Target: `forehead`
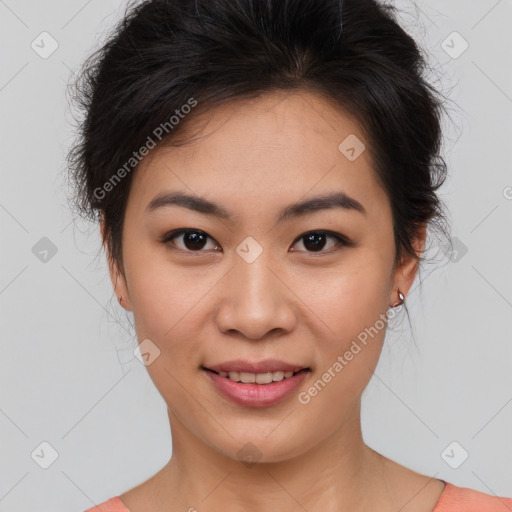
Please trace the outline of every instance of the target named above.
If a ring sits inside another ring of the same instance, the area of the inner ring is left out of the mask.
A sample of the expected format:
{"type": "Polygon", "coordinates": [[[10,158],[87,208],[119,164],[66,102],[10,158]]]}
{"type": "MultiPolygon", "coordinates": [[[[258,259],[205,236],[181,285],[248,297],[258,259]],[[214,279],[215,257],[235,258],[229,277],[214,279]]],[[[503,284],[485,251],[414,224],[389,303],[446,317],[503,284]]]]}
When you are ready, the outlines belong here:
{"type": "Polygon", "coordinates": [[[369,210],[384,206],[387,199],[377,180],[369,150],[369,143],[358,122],[331,101],[316,93],[301,91],[277,91],[250,99],[240,99],[216,106],[190,119],[181,137],[187,139],[187,144],[175,146],[170,143],[156,147],[139,165],[132,184],[131,203],[143,210],[157,192],[178,190],[239,207],[265,208],[280,209],[284,199],[298,199],[334,191],[342,191],[358,200],[369,210]],[[350,150],[352,146],[357,151],[355,160],[350,150]]]}

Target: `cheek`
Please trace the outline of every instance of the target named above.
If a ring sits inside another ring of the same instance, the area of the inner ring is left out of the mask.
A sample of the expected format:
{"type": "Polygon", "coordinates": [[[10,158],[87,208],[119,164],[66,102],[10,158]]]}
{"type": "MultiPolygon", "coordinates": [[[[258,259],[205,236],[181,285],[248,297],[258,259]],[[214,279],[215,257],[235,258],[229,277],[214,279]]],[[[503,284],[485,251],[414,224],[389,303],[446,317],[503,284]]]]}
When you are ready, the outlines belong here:
{"type": "MultiPolygon", "coordinates": [[[[329,279],[318,282],[317,293],[308,305],[316,319],[317,326],[324,325],[321,329],[325,336],[318,336],[315,341],[317,353],[321,359],[319,373],[328,371],[338,377],[330,380],[337,383],[329,386],[332,390],[343,388],[343,393],[350,390],[349,395],[355,396],[362,391],[371,377],[371,372],[377,364],[386,332],[386,316],[389,293],[387,280],[383,278],[385,274],[385,267],[382,261],[371,257],[367,259],[360,258],[361,264],[346,267],[346,271],[332,273],[329,279]]],[[[329,374],[324,378],[329,381],[329,374]]]]}
{"type": "Polygon", "coordinates": [[[192,271],[188,272],[179,271],[170,265],[153,258],[149,264],[149,258],[144,265],[133,261],[130,279],[130,294],[133,298],[133,312],[136,332],[139,342],[149,338],[158,348],[160,352],[158,357],[146,367],[149,375],[159,392],[174,409],[183,410],[191,406],[189,394],[183,392],[183,387],[189,390],[197,377],[198,356],[204,334],[205,313],[201,308],[202,300],[215,283],[192,276],[192,271]]]}
{"type": "Polygon", "coordinates": [[[139,241],[135,239],[128,239],[125,248],[125,266],[136,327],[147,337],[151,333],[154,337],[163,341],[166,333],[170,334],[178,328],[180,323],[187,322],[188,313],[192,310],[209,288],[213,286],[213,279],[208,279],[207,275],[199,276],[192,266],[185,268],[173,265],[166,251],[143,240],[139,241]]]}
{"type": "Polygon", "coordinates": [[[188,278],[182,279],[178,273],[171,276],[165,274],[165,269],[158,273],[158,267],[154,267],[151,271],[142,272],[139,278],[132,280],[131,290],[134,297],[133,304],[133,310],[136,329],[139,341],[147,337],[155,341],[159,345],[161,350],[174,353],[185,350],[193,351],[197,342],[201,337],[200,321],[198,317],[201,301],[211,288],[211,283],[188,278]]]}
{"type": "Polygon", "coordinates": [[[332,270],[321,276],[316,276],[314,284],[305,281],[301,296],[306,298],[306,285],[310,288],[308,305],[317,316],[327,324],[330,334],[344,338],[348,336],[356,336],[363,329],[372,325],[379,319],[381,314],[387,312],[389,296],[388,269],[387,263],[370,253],[366,254],[360,252],[337,269],[332,270]]]}

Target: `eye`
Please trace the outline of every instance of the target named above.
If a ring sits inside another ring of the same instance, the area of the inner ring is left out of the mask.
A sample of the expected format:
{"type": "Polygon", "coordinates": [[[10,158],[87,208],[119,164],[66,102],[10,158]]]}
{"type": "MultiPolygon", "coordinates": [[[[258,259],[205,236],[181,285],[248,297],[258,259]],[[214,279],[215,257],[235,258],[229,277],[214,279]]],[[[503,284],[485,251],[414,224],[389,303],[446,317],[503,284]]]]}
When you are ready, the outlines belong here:
{"type": "MultiPolygon", "coordinates": [[[[172,231],[168,233],[161,239],[161,243],[166,244],[171,243],[179,249],[188,252],[204,252],[202,249],[222,250],[219,244],[206,233],[200,230],[183,228],[181,229],[172,231]],[[208,239],[212,240],[212,245],[208,248],[208,239]],[[179,239],[180,243],[174,242],[179,239]]],[[[307,252],[320,253],[331,253],[345,246],[352,246],[353,244],[345,237],[339,234],[326,231],[311,231],[301,235],[295,240],[294,245],[301,241],[307,252]],[[325,251],[326,241],[329,238],[337,242],[325,251]]],[[[296,248],[291,250],[296,253],[296,248]]]]}
{"type": "MultiPolygon", "coordinates": [[[[186,229],[182,228],[168,233],[162,238],[161,243],[166,244],[172,242],[178,249],[190,252],[204,252],[200,250],[207,246],[207,239],[215,240],[202,231],[194,229],[186,229]],[[177,237],[181,237],[182,245],[180,248],[180,244],[174,242],[174,239],[181,239],[177,237]]],[[[210,249],[215,249],[220,247],[218,243],[215,243],[210,249]]]]}
{"type": "Polygon", "coordinates": [[[344,246],[351,246],[351,242],[343,236],[336,233],[325,231],[310,231],[300,236],[295,242],[302,242],[303,246],[306,248],[307,252],[328,253],[334,252],[344,246]],[[333,245],[325,251],[324,249],[328,238],[334,239],[338,243],[333,245]]]}

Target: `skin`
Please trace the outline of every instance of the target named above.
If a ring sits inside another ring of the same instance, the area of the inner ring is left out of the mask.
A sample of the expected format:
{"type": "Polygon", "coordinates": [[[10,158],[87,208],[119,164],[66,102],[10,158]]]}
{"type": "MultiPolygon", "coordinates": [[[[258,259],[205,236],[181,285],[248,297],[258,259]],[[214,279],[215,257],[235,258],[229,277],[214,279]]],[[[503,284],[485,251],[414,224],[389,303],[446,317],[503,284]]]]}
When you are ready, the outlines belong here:
{"type": "MultiPolygon", "coordinates": [[[[407,297],[418,267],[413,258],[406,258],[394,267],[395,252],[390,201],[374,174],[369,143],[357,122],[323,97],[311,91],[268,93],[252,100],[239,100],[211,109],[190,122],[201,136],[183,147],[156,147],[141,163],[133,178],[122,235],[124,270],[109,259],[111,279],[117,295],[125,297],[122,306],[133,313],[138,340],[151,339],[161,353],[146,369],[167,404],[172,436],[172,458],[155,476],[119,497],[132,512],[188,510],[211,511],[347,511],[432,512],[444,488],[443,482],[403,467],[368,447],[361,436],[360,400],[381,355],[385,327],[306,405],[299,403],[297,394],[311,387],[364,330],[374,324],[398,301],[397,288],[407,297]],[[306,366],[312,369],[298,391],[283,402],[259,409],[235,405],[216,392],[201,367],[237,358],[255,361],[273,357],[306,366]],[[288,204],[333,191],[342,191],[361,202],[367,214],[335,207],[276,223],[276,213],[288,204]],[[234,222],[198,213],[182,207],[168,206],[146,214],[145,207],[162,191],[181,191],[211,200],[234,213],[234,222]],[[347,237],[355,245],[343,246],[328,235],[320,255],[300,235],[312,231],[328,230],[347,237]],[[209,237],[204,247],[194,250],[181,234],[165,244],[160,241],[167,232],[181,228],[204,231],[209,237]],[[368,148],[354,161],[348,160],[337,147],[349,134],[355,134],[368,148]],[[235,250],[250,235],[263,248],[260,257],[248,264],[235,250]],[[261,458],[249,467],[236,454],[249,442],[256,446],[261,458]]],[[[422,250],[426,232],[422,229],[414,242],[417,252],[422,250]]]]}

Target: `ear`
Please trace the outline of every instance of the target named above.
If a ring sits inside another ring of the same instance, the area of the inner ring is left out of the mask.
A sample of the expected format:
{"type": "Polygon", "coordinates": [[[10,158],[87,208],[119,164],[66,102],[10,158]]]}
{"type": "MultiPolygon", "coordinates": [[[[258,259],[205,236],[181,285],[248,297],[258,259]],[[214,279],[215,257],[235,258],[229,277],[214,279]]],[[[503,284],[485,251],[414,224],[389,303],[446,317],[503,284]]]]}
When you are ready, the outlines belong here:
{"type": "MultiPolygon", "coordinates": [[[[397,266],[394,272],[393,287],[390,293],[390,304],[394,304],[399,300],[398,297],[397,289],[401,289],[400,290],[406,298],[415,278],[418,268],[418,262],[410,255],[405,255],[397,266]]],[[[427,227],[425,225],[418,230],[416,238],[412,241],[412,245],[417,255],[420,256],[424,248],[427,227]]]]}
{"type": "Polygon", "coordinates": [[[102,211],[100,221],[100,228],[102,240],[102,244],[105,251],[109,269],[110,278],[116,295],[120,304],[125,309],[131,311],[130,300],[126,280],[123,274],[119,269],[117,263],[113,261],[112,257],[107,244],[106,228],[104,216],[102,211]],[[125,300],[119,300],[121,297],[125,300]]]}

